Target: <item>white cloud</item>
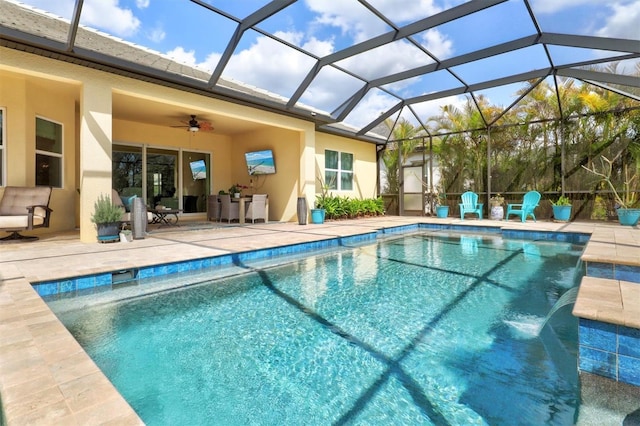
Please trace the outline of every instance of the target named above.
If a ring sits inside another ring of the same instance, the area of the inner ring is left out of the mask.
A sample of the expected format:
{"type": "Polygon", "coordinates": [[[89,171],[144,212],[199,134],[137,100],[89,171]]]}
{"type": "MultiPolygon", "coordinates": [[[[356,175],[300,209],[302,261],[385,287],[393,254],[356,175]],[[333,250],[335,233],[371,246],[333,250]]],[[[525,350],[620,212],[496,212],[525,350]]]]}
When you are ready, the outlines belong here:
{"type": "Polygon", "coordinates": [[[142,9],[148,8],[150,4],[150,0],[136,0],[136,4],[137,8],[142,9]]]}
{"type": "MultiPolygon", "coordinates": [[[[258,87],[283,96],[290,96],[309,70],[313,64],[313,59],[266,37],[258,36],[250,47],[234,54],[224,71],[224,76],[248,84],[258,87]]],[[[210,70],[214,69],[220,57],[220,54],[211,54],[200,66],[210,70]]],[[[300,42],[302,34],[281,32],[276,34],[279,37],[296,43],[300,42]]],[[[185,52],[193,54],[195,52],[185,52]]]]}
{"type": "MultiPolygon", "coordinates": [[[[111,34],[123,37],[131,36],[137,32],[141,24],[140,20],[136,18],[131,10],[119,6],[119,0],[90,0],[84,2],[81,17],[81,23],[90,27],[101,29],[111,34]]],[[[75,1],[71,0],[20,0],[24,3],[41,9],[60,16],[67,19],[70,19],[74,9],[75,1]]]]}
{"type": "Polygon", "coordinates": [[[213,71],[217,65],[222,55],[220,53],[214,52],[210,54],[209,54],[205,60],[205,61],[201,63],[198,65],[201,69],[206,70],[210,72],[214,72],[213,71]]]}
{"type": "Polygon", "coordinates": [[[370,0],[369,3],[385,15],[391,20],[397,24],[404,24],[418,20],[438,13],[443,10],[434,4],[433,0],[370,0]]]}
{"type": "MultiPolygon", "coordinates": [[[[367,12],[363,13],[363,7],[356,3],[346,5],[338,2],[321,0],[307,0],[306,3],[311,11],[318,14],[309,31],[321,41],[322,34],[335,33],[336,27],[341,33],[332,37],[342,36],[352,39],[349,43],[354,44],[390,30],[385,23],[374,15],[367,12]]],[[[338,65],[370,79],[399,72],[434,62],[412,44],[400,40],[339,62],[338,65]]],[[[395,23],[400,26],[442,11],[431,0],[371,0],[370,4],[390,18],[395,23]]],[[[337,85],[329,83],[316,84],[302,97],[304,102],[324,108],[335,107],[337,101],[342,101],[355,92],[360,85],[354,89],[354,81],[346,80],[337,85]]],[[[450,56],[453,49],[453,43],[436,30],[432,29],[422,34],[423,44],[436,55],[450,56]]],[[[373,96],[367,98],[357,112],[351,113],[350,120],[362,114],[370,118],[375,116],[375,112],[381,97],[373,96]]],[[[400,82],[390,87],[394,90],[400,90],[410,82],[400,82]]],[[[331,39],[331,50],[334,50],[335,41],[331,39]]]]}
{"type": "Polygon", "coordinates": [[[320,57],[326,56],[334,52],[334,44],[333,40],[322,40],[312,37],[301,46],[301,47],[309,52],[314,54],[320,57]]]}
{"type": "Polygon", "coordinates": [[[453,53],[453,42],[444,35],[438,31],[434,29],[430,29],[422,35],[422,44],[427,48],[429,52],[433,54],[438,58],[444,58],[451,57],[453,53]]]}
{"type": "Polygon", "coordinates": [[[343,66],[349,70],[371,79],[400,72],[417,67],[433,63],[432,59],[419,49],[405,41],[398,41],[393,43],[381,46],[377,48],[346,59],[339,62],[338,65],[343,66]]]}
{"type": "Polygon", "coordinates": [[[148,39],[155,43],[158,43],[164,40],[166,36],[166,33],[163,28],[161,24],[157,24],[155,28],[152,28],[150,32],[147,35],[148,39]]]}
{"type": "Polygon", "coordinates": [[[343,36],[348,36],[358,43],[371,37],[388,31],[385,23],[374,15],[370,13],[360,4],[356,2],[343,2],[320,0],[307,0],[306,3],[310,10],[318,15],[313,22],[310,31],[318,30],[319,32],[326,26],[339,28],[343,36]]]}
{"type": "Polygon", "coordinates": [[[619,0],[613,1],[591,0],[532,0],[532,7],[535,12],[541,14],[551,14],[573,9],[579,14],[582,8],[588,7],[592,14],[590,17],[594,20],[593,25],[600,27],[595,31],[595,35],[602,37],[609,37],[631,39],[636,39],[640,38],[640,31],[638,28],[638,22],[640,22],[640,0],[619,0]],[[596,7],[600,9],[601,13],[593,13],[596,7]]]}
{"type": "Polygon", "coordinates": [[[347,117],[345,123],[358,127],[362,127],[370,123],[398,102],[398,99],[392,97],[379,90],[374,89],[368,92],[367,94],[347,117]]]}
{"type": "Polygon", "coordinates": [[[122,37],[130,36],[136,33],[141,23],[139,19],[135,17],[133,13],[130,9],[120,8],[118,0],[103,0],[101,1],[89,1],[84,4],[81,19],[84,24],[102,29],[122,37]]]}
{"type": "Polygon", "coordinates": [[[627,5],[618,3],[611,5],[612,13],[603,27],[597,31],[597,35],[603,37],[609,37],[631,39],[640,39],[640,30],[638,26],[640,22],[640,1],[636,1],[627,5]]]}
{"type": "MultiPolygon", "coordinates": [[[[314,21],[316,29],[325,26],[338,27],[341,31],[342,35],[349,36],[357,43],[391,30],[384,22],[357,2],[345,2],[321,0],[307,0],[306,3],[310,10],[320,15],[314,21]]],[[[374,0],[369,3],[388,17],[398,26],[438,13],[442,10],[435,5],[433,0],[374,0]]]]}
{"type": "Polygon", "coordinates": [[[351,95],[364,86],[364,82],[354,78],[332,67],[324,67],[302,96],[301,101],[307,105],[311,105],[323,111],[331,112],[335,109],[351,95]]]}
{"type": "Polygon", "coordinates": [[[549,14],[558,12],[566,9],[573,8],[577,6],[596,5],[602,5],[606,3],[601,0],[532,0],[532,7],[535,13],[544,13],[549,14]]]}
{"type": "Polygon", "coordinates": [[[196,66],[195,50],[186,51],[183,47],[179,46],[168,52],[165,54],[173,60],[180,63],[191,66],[196,66]]]}

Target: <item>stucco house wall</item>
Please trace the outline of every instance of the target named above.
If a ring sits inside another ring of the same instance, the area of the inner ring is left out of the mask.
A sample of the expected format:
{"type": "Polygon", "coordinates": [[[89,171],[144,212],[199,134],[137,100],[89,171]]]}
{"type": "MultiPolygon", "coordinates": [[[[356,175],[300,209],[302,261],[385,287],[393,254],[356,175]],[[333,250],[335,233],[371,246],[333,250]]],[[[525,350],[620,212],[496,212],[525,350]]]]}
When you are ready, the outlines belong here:
{"type": "Polygon", "coordinates": [[[324,150],[328,149],[354,153],[354,190],[341,194],[359,198],[375,197],[376,172],[375,145],[342,137],[316,132],[313,123],[299,119],[109,73],[5,48],[0,48],[0,107],[4,108],[5,124],[6,185],[35,185],[35,117],[39,116],[62,124],[64,133],[63,172],[63,188],[54,188],[51,204],[54,211],[50,228],[32,233],[64,231],[79,227],[82,241],[95,241],[96,237],[90,217],[94,201],[102,193],[111,193],[111,151],[113,143],[179,148],[211,153],[212,158],[212,194],[237,183],[254,187],[247,192],[270,194],[270,221],[296,221],[296,199],[303,195],[311,204],[319,191],[317,176],[324,171],[324,150]],[[142,122],[131,116],[113,118],[113,110],[132,99],[167,105],[186,111],[194,109],[255,123],[255,130],[233,135],[205,132],[191,133],[179,128],[142,122]],[[257,178],[249,178],[244,159],[244,152],[260,149],[273,149],[276,163],[276,174],[257,178]]]}

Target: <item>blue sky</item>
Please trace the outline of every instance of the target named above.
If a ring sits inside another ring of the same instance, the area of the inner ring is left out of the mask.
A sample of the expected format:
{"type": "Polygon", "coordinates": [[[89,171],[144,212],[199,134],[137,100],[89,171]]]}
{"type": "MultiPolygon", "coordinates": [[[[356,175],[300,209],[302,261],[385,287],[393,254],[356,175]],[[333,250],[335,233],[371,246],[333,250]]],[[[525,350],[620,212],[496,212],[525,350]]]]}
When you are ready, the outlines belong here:
{"type": "MultiPolygon", "coordinates": [[[[167,55],[178,61],[210,70],[214,69],[235,28],[236,22],[212,13],[187,0],[85,0],[81,23],[167,55]]],[[[392,29],[355,0],[300,0],[262,23],[260,27],[295,45],[321,57],[392,29]]],[[[521,0],[511,0],[476,15],[445,24],[415,36],[415,40],[441,60],[532,34],[536,31],[521,0]]],[[[543,32],[606,36],[640,40],[640,0],[532,0],[531,4],[543,32]]],[[[275,42],[251,30],[245,35],[222,76],[264,89],[288,98],[315,62],[313,58],[275,42]]],[[[419,49],[403,40],[337,64],[369,79],[432,63],[419,49]]],[[[527,50],[495,58],[487,62],[462,66],[456,71],[471,83],[546,66],[544,52],[534,47],[527,50]]],[[[314,82],[300,101],[324,111],[332,111],[361,86],[361,81],[337,70],[327,68],[314,82]]],[[[398,28],[463,2],[458,0],[369,0],[370,4],[385,14],[398,28]]],[[[457,83],[448,75],[435,76],[430,79],[414,79],[387,86],[393,92],[406,96],[415,96],[444,88],[457,83]]],[[[367,123],[398,100],[380,91],[371,92],[350,118],[355,125],[367,123]]],[[[207,0],[213,5],[240,19],[266,4],[268,0],[207,0]]],[[[70,19],[74,2],[70,0],[20,0],[24,3],[70,19]]],[[[558,49],[557,56],[567,63],[597,56],[600,52],[558,49]]],[[[501,94],[499,90],[491,91],[496,103],[508,105],[514,88],[510,86],[501,94]]],[[[438,105],[415,105],[422,115],[436,114],[438,105]]],[[[445,100],[458,105],[463,99],[459,97],[445,100]]]]}

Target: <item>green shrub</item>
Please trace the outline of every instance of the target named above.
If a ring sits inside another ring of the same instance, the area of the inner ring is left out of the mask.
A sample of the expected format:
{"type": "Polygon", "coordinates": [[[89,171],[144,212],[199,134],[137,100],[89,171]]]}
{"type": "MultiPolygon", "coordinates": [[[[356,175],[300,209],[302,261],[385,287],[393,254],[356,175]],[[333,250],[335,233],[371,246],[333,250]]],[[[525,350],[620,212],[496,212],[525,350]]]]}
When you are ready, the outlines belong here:
{"type": "Polygon", "coordinates": [[[353,218],[365,216],[376,216],[384,214],[384,203],[381,197],[374,199],[355,199],[334,195],[323,194],[316,197],[315,208],[320,208],[325,210],[325,215],[326,219],[338,219],[353,218]]]}
{"type": "Polygon", "coordinates": [[[552,205],[557,206],[571,206],[571,201],[568,197],[564,196],[560,196],[557,201],[551,201],[552,205]]]}
{"type": "Polygon", "coordinates": [[[105,223],[111,223],[120,222],[124,211],[122,207],[114,205],[108,195],[101,194],[95,202],[94,205],[94,211],[91,217],[91,221],[96,224],[105,223]]]}

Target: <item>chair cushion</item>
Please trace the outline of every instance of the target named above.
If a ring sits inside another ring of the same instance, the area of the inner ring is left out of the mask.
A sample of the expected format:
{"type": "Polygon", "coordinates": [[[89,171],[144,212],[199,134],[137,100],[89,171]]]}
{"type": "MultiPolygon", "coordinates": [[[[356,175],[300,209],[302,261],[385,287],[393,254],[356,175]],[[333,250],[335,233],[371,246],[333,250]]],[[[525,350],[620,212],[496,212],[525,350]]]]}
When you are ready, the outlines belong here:
{"type": "MultiPolygon", "coordinates": [[[[28,215],[18,215],[0,216],[0,229],[5,230],[22,230],[28,228],[28,215]]],[[[40,216],[34,215],[33,220],[33,226],[41,226],[44,222],[44,218],[40,216]]]]}
{"type": "Polygon", "coordinates": [[[124,203],[123,203],[122,199],[119,194],[115,189],[112,189],[112,193],[111,198],[113,204],[117,206],[121,206],[124,207],[124,203]]]}
{"type": "MultiPolygon", "coordinates": [[[[28,215],[27,206],[43,205],[48,206],[51,193],[51,187],[38,186],[36,187],[6,187],[0,203],[0,215],[28,215]]],[[[35,209],[34,214],[42,216],[46,215],[45,209],[35,209]]]]}
{"type": "Polygon", "coordinates": [[[123,206],[124,206],[126,212],[130,212],[132,207],[133,200],[138,196],[136,195],[125,197],[127,196],[120,196],[121,201],[123,206]]]}

